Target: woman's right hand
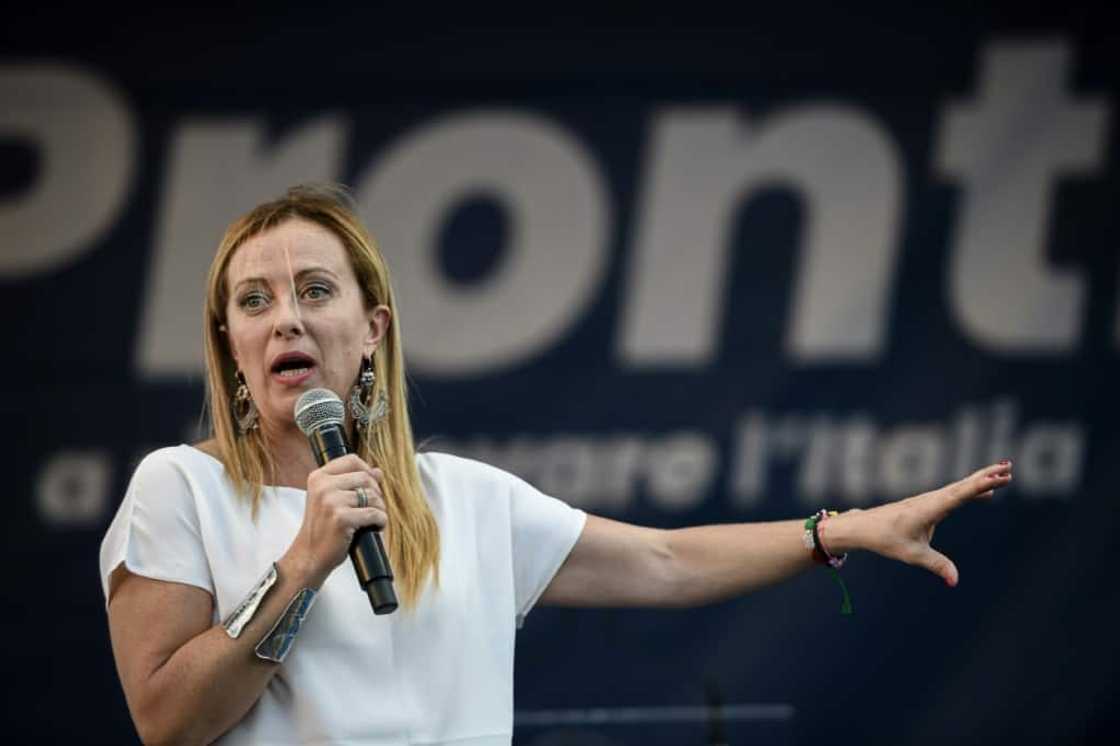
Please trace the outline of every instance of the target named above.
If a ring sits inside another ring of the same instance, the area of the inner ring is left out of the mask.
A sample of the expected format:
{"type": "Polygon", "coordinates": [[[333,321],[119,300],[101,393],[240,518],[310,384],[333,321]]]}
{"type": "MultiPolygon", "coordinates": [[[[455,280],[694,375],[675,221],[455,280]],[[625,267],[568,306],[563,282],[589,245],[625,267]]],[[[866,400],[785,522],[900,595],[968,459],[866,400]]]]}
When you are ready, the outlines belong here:
{"type": "Polygon", "coordinates": [[[355,532],[361,527],[368,526],[383,528],[387,522],[387,512],[380,485],[381,471],[371,467],[355,454],[349,454],[330,462],[309,474],[303,523],[289,550],[290,557],[305,567],[314,586],[319,587],[333,569],[345,560],[355,532]],[[358,488],[363,490],[368,500],[368,507],[358,508],[358,488]]]}

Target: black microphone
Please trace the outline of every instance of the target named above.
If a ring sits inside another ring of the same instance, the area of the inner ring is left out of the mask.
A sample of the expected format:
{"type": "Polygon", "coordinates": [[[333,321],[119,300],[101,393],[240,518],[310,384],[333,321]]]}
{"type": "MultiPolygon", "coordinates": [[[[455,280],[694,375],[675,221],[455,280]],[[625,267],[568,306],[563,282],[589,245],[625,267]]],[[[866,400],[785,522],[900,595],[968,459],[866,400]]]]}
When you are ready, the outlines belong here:
{"type": "MultiPolygon", "coordinates": [[[[309,440],[319,467],[351,452],[344,425],[345,408],[340,398],[330,390],[319,388],[307,391],[298,398],[294,409],[296,423],[309,440]]],[[[348,551],[361,586],[368,594],[374,613],[379,615],[391,613],[399,606],[393,584],[393,576],[378,528],[364,526],[356,531],[348,551]]]]}

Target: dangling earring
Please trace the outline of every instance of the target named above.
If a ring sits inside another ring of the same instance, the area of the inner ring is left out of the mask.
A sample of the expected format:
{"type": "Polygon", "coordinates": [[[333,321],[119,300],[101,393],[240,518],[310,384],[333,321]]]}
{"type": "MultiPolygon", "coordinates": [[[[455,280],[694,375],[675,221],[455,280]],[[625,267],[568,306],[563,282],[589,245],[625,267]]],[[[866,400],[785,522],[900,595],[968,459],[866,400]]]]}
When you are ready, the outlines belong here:
{"type": "Polygon", "coordinates": [[[371,356],[367,357],[363,356],[358,383],[353,386],[348,397],[352,419],[363,429],[368,428],[371,423],[375,423],[387,416],[389,408],[386,392],[382,389],[377,392],[376,401],[372,401],[376,381],[371,356]]]}
{"type": "Polygon", "coordinates": [[[236,390],[231,402],[231,411],[240,433],[244,435],[259,427],[258,411],[248,388],[243,374],[238,370],[235,375],[236,390]]]}

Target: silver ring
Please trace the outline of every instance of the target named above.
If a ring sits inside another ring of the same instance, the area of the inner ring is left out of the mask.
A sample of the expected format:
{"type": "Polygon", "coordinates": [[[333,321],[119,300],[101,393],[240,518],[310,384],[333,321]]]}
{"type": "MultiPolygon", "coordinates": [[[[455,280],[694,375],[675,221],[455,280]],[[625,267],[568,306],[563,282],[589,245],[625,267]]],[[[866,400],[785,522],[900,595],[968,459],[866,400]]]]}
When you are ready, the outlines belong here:
{"type": "Polygon", "coordinates": [[[357,508],[365,508],[369,506],[369,501],[367,496],[362,488],[358,486],[355,490],[357,494],[358,501],[357,508]]]}

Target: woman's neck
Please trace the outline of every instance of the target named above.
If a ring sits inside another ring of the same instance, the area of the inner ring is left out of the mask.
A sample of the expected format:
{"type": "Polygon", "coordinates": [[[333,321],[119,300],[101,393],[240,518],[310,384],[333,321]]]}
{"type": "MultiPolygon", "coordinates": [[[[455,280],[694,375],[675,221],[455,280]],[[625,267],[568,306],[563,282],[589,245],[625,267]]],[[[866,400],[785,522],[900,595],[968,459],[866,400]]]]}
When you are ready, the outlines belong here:
{"type": "Polygon", "coordinates": [[[306,490],[308,475],[319,467],[307,438],[292,422],[289,427],[269,427],[262,421],[262,435],[273,462],[275,470],[273,477],[274,486],[292,487],[306,490]]]}

